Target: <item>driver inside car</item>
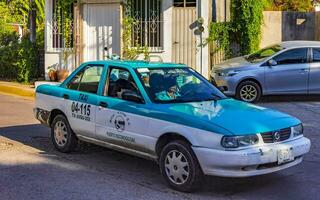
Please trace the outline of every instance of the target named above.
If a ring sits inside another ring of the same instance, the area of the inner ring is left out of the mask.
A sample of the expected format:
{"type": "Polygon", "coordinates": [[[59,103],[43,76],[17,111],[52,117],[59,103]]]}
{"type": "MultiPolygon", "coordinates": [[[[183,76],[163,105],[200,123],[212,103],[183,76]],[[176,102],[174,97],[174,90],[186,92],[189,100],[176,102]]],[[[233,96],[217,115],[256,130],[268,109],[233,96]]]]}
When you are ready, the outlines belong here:
{"type": "Polygon", "coordinates": [[[176,78],[170,77],[164,80],[166,90],[160,92],[156,94],[156,99],[161,100],[165,100],[163,101],[169,100],[173,100],[180,96],[176,78]]]}

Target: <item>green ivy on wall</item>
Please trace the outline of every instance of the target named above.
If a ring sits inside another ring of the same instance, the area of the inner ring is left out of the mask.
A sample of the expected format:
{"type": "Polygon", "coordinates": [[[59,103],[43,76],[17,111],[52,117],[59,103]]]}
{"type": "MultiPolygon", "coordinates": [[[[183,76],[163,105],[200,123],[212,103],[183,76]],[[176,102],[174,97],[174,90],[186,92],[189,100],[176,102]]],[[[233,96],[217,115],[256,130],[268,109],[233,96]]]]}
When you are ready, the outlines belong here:
{"type": "Polygon", "coordinates": [[[64,40],[64,47],[67,48],[71,48],[72,46],[72,29],[73,13],[72,15],[73,4],[77,1],[73,0],[56,0],[56,4],[54,12],[54,17],[57,21],[59,31],[61,32],[64,40]]]}
{"type": "Polygon", "coordinates": [[[268,4],[268,0],[232,0],[231,7],[231,22],[221,23],[212,23],[210,26],[210,30],[209,37],[206,42],[216,42],[219,49],[223,49],[226,53],[226,57],[232,56],[231,44],[236,43],[240,48],[240,53],[243,55],[251,53],[255,51],[259,48],[261,37],[261,29],[263,21],[263,11],[264,7],[268,4]]]}

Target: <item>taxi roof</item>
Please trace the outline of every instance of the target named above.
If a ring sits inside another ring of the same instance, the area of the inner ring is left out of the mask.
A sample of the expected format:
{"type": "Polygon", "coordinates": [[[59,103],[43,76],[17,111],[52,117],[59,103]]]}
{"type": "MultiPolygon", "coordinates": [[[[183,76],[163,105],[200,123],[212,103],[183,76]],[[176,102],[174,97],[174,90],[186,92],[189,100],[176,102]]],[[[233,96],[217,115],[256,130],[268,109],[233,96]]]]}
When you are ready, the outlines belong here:
{"type": "Polygon", "coordinates": [[[116,65],[124,67],[133,68],[150,68],[175,67],[188,67],[184,64],[170,63],[156,62],[152,62],[136,60],[132,61],[128,60],[106,60],[102,61],[92,61],[84,63],[85,64],[91,64],[116,65]]]}

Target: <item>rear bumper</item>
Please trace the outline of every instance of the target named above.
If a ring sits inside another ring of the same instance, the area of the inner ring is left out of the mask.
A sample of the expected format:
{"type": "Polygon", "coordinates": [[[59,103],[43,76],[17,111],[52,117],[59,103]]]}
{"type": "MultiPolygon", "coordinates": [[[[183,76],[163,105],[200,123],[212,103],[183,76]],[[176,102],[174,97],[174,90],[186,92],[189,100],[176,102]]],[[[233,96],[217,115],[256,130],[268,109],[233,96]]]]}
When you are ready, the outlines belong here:
{"type": "Polygon", "coordinates": [[[256,147],[248,149],[236,151],[231,151],[217,150],[205,148],[193,147],[193,149],[198,159],[203,171],[205,175],[212,175],[226,177],[244,177],[260,175],[270,173],[288,168],[298,164],[302,161],[302,156],[308,152],[309,152],[311,144],[309,139],[302,137],[292,141],[282,143],[266,145],[260,147],[256,147]],[[283,148],[287,148],[292,149],[292,153],[295,159],[292,161],[284,164],[278,165],[278,151],[283,148]]]}
{"type": "Polygon", "coordinates": [[[50,111],[48,111],[38,108],[34,108],[33,111],[35,118],[41,122],[43,124],[49,126],[49,123],[50,111]]]}

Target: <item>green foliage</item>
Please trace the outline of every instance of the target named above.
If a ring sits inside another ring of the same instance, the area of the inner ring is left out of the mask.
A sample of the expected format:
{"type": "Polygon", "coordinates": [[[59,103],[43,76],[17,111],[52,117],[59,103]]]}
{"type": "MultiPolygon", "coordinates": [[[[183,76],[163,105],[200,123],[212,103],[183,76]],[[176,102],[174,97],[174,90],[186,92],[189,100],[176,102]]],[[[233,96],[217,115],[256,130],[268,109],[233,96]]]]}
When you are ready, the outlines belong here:
{"type": "Polygon", "coordinates": [[[38,75],[38,48],[44,48],[44,25],[45,21],[44,10],[44,0],[35,0],[35,4],[31,6],[29,5],[29,1],[23,0],[12,0],[10,1],[0,1],[0,74],[0,78],[5,79],[14,79],[20,82],[29,82],[31,78],[36,78],[38,75]],[[28,40],[28,35],[21,39],[20,39],[15,31],[14,31],[12,23],[24,24],[26,29],[29,10],[34,7],[37,11],[37,46],[28,40]]]}
{"type": "Polygon", "coordinates": [[[0,27],[0,47],[4,46],[8,46],[9,45],[13,42],[17,41],[18,40],[18,36],[13,30],[4,28],[5,29],[1,29],[1,25],[0,27]]]}
{"type": "Polygon", "coordinates": [[[261,37],[261,28],[263,21],[263,8],[269,3],[265,0],[233,0],[231,6],[231,22],[227,23],[212,23],[210,26],[209,37],[206,42],[214,42],[218,43],[218,47],[224,50],[227,57],[231,57],[232,52],[230,45],[234,43],[239,45],[240,49],[240,53],[243,55],[251,53],[255,51],[259,48],[261,37]]]}
{"type": "MultiPolygon", "coordinates": [[[[134,60],[141,54],[145,55],[144,56],[144,59],[147,60],[150,58],[148,47],[144,46],[138,45],[133,46],[132,37],[132,28],[135,23],[136,23],[133,18],[129,17],[125,17],[123,20],[123,33],[122,37],[123,43],[123,58],[129,60],[134,60]]],[[[138,42],[135,43],[138,44],[138,42]]]]}
{"type": "Polygon", "coordinates": [[[314,9],[313,4],[319,2],[316,0],[317,1],[303,0],[267,0],[269,1],[269,5],[267,6],[266,10],[281,11],[293,11],[306,12],[313,11],[314,9]]]}
{"type": "MultiPolygon", "coordinates": [[[[0,22],[1,24],[14,23],[22,23],[24,18],[19,11],[17,3],[18,0],[15,0],[14,1],[10,1],[10,3],[7,3],[7,1],[0,1],[0,15],[1,19],[0,22]]],[[[23,1],[21,0],[19,0],[19,1],[23,1]]]]}
{"type": "Polygon", "coordinates": [[[73,14],[72,16],[73,2],[74,4],[75,0],[57,0],[56,3],[56,7],[54,13],[54,18],[57,19],[58,27],[59,31],[62,33],[64,41],[64,47],[67,48],[71,48],[72,46],[72,22],[73,14]]]}
{"type": "Polygon", "coordinates": [[[16,21],[18,17],[15,16],[13,10],[4,2],[0,2],[0,19],[1,17],[0,24],[0,46],[4,46],[9,44],[11,41],[15,39],[16,35],[14,32],[13,26],[10,24],[16,22],[16,21]]]}
{"type": "Polygon", "coordinates": [[[17,49],[19,45],[18,43],[18,39],[14,39],[7,44],[9,45],[1,46],[0,49],[0,62],[1,60],[0,67],[0,78],[5,79],[16,79],[17,71],[16,62],[17,56],[18,58],[18,53],[17,49]]]}
{"type": "Polygon", "coordinates": [[[19,12],[19,16],[23,16],[23,20],[18,21],[21,23],[26,23],[25,21],[28,17],[29,13],[32,8],[36,9],[37,14],[36,17],[36,23],[37,27],[36,34],[37,36],[36,41],[38,48],[44,48],[44,37],[45,17],[45,0],[34,0],[34,4],[30,6],[30,1],[28,0],[12,0],[9,5],[15,6],[16,12],[19,12]]]}
{"type": "Polygon", "coordinates": [[[19,43],[18,50],[18,55],[16,63],[17,73],[17,78],[16,76],[17,81],[22,82],[29,82],[31,78],[37,77],[38,73],[38,61],[37,59],[38,55],[36,46],[27,39],[21,39],[23,40],[19,43]]]}
{"type": "Polygon", "coordinates": [[[232,16],[232,22],[236,32],[234,36],[236,43],[240,45],[240,50],[241,54],[248,54],[253,52],[259,49],[260,42],[261,38],[261,29],[263,21],[263,10],[266,3],[265,1],[247,0],[236,1],[233,1],[231,10],[232,16]]]}
{"type": "MultiPolygon", "coordinates": [[[[28,39],[24,38],[19,42],[17,35],[12,36],[12,40],[7,45],[0,47],[0,78],[5,79],[14,79],[20,82],[29,82],[31,78],[35,78],[38,76],[38,72],[37,49],[35,45],[31,43],[28,39]]],[[[4,41],[0,41],[0,43],[2,42],[4,41]]]]}
{"type": "Polygon", "coordinates": [[[230,48],[231,42],[230,33],[232,29],[231,23],[225,22],[227,23],[211,23],[209,29],[209,38],[208,38],[206,43],[214,42],[215,50],[216,51],[223,50],[227,58],[231,56],[232,53],[230,48]]]}

